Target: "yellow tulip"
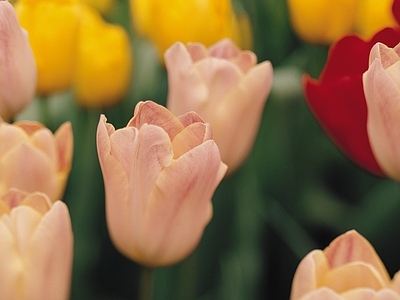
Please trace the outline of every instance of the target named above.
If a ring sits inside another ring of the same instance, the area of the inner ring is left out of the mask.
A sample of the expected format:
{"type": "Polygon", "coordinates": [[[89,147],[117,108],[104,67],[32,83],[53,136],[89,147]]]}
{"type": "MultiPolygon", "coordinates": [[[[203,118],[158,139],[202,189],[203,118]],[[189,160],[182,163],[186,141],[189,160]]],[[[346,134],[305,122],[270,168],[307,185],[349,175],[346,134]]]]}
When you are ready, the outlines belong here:
{"type": "Polygon", "coordinates": [[[74,71],[80,14],[79,6],[77,0],[19,0],[15,5],[15,9],[21,25],[24,28],[28,31],[30,43],[35,57],[38,69],[37,93],[45,95],[64,90],[70,86],[72,82],[74,71]]]}
{"type": "Polygon", "coordinates": [[[227,0],[209,0],[205,1],[195,0],[175,0],[171,1],[155,0],[130,0],[131,10],[134,26],[138,33],[149,38],[157,47],[160,57],[168,47],[178,41],[185,43],[190,42],[199,42],[208,47],[223,38],[230,38],[242,48],[249,48],[248,42],[251,41],[251,32],[247,15],[243,12],[237,16],[232,8],[231,1],[227,0]]]}
{"type": "Polygon", "coordinates": [[[356,15],[359,0],[340,0],[336,1],[328,0],[287,0],[290,19],[292,26],[297,35],[306,42],[318,44],[330,44],[340,37],[353,31],[354,22],[356,15]]]}
{"type": "Polygon", "coordinates": [[[106,23],[98,12],[94,9],[88,6],[82,6],[82,18],[80,35],[79,40],[77,63],[74,88],[76,99],[79,105],[89,108],[94,108],[110,106],[115,104],[121,100],[127,92],[130,82],[132,70],[132,57],[129,36],[125,29],[120,26],[106,23]]]}
{"type": "Polygon", "coordinates": [[[377,32],[382,29],[386,27],[393,27],[398,26],[392,12],[392,8],[393,0],[365,0],[360,2],[355,26],[356,31],[360,33],[364,38],[369,39],[377,32]]]}

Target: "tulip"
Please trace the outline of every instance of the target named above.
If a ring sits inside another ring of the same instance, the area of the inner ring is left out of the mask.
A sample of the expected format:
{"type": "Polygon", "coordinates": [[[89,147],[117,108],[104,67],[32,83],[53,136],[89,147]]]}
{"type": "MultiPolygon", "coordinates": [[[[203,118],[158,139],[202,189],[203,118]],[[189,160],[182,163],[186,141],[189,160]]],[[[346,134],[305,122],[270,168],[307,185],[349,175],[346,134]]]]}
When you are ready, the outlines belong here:
{"type": "Polygon", "coordinates": [[[11,124],[1,121],[0,124],[0,196],[13,187],[30,192],[40,191],[48,195],[51,200],[55,201],[61,198],[67,181],[71,166],[73,147],[73,141],[71,125],[69,122],[64,123],[53,135],[49,129],[45,128],[42,124],[32,121],[21,121],[11,124]]]}
{"type": "Polygon", "coordinates": [[[314,44],[330,44],[332,43],[344,35],[352,33],[353,31],[359,0],[345,0],[341,1],[321,0],[287,0],[287,3],[289,15],[292,26],[297,35],[305,41],[314,44]]]}
{"type": "Polygon", "coordinates": [[[251,150],[256,137],[266,101],[272,85],[273,72],[271,63],[268,61],[258,64],[256,55],[250,51],[241,51],[230,39],[224,39],[207,49],[204,45],[197,43],[192,43],[185,46],[181,43],[176,43],[165,52],[165,61],[168,74],[168,93],[167,106],[174,114],[178,115],[194,110],[206,122],[210,123],[214,134],[214,138],[221,152],[222,159],[229,167],[228,172],[232,173],[241,165],[251,150]]]}
{"type": "Polygon", "coordinates": [[[398,143],[400,136],[400,132],[399,128],[400,124],[399,118],[400,100],[400,93],[399,89],[400,85],[399,79],[400,75],[400,45],[390,48],[381,43],[377,43],[371,50],[369,68],[364,75],[363,80],[365,95],[368,109],[367,130],[372,149],[381,167],[388,176],[400,182],[400,144],[398,143]]]}
{"type": "Polygon", "coordinates": [[[380,41],[393,46],[400,42],[400,30],[392,28],[388,28],[377,33],[372,39],[365,41],[354,35],[344,37],[331,46],[326,64],[318,80],[312,79],[308,74],[303,77],[303,88],[306,101],[310,109],[328,136],[344,154],[360,167],[376,175],[383,176],[384,174],[372,151],[366,128],[367,120],[367,106],[363,90],[362,75],[368,68],[368,57],[371,49],[376,42],[380,41]]]}
{"type": "Polygon", "coordinates": [[[32,100],[35,94],[37,75],[36,63],[30,46],[26,32],[20,26],[16,14],[11,4],[7,1],[0,1],[0,36],[2,37],[0,40],[0,116],[4,119],[12,119],[15,115],[26,107],[32,100]]]}
{"type": "Polygon", "coordinates": [[[292,285],[291,300],[310,300],[314,299],[335,300],[367,299],[382,300],[400,300],[400,272],[391,280],[386,269],[381,260],[370,243],[355,230],[351,230],[333,240],[331,244],[323,250],[314,250],[307,255],[300,263],[295,273],[292,285]]]}
{"type": "Polygon", "coordinates": [[[76,58],[80,11],[77,0],[19,0],[15,5],[15,9],[21,26],[27,30],[29,34],[29,40],[36,60],[38,71],[37,93],[44,96],[56,92],[62,91],[69,87],[72,83],[76,58]]]}
{"type": "Polygon", "coordinates": [[[52,204],[50,200],[45,194],[37,192],[29,194],[19,190],[11,189],[0,198],[0,287],[2,299],[23,299],[27,300],[41,299],[45,300],[60,299],[68,299],[71,279],[73,248],[73,236],[70,217],[67,206],[62,201],[57,201],[52,204]]]}
{"type": "Polygon", "coordinates": [[[221,161],[218,148],[212,139],[211,127],[202,121],[199,116],[192,112],[181,116],[176,117],[164,107],[149,101],[137,103],[133,117],[125,128],[115,130],[111,124],[107,123],[104,114],[100,118],[97,131],[97,149],[105,186],[107,225],[112,240],[117,249],[127,257],[141,264],[151,266],[162,266],[174,264],[188,256],[198,245],[205,227],[211,219],[212,213],[211,197],[226,171],[226,166],[221,161]]]}
{"type": "Polygon", "coordinates": [[[106,15],[110,13],[114,8],[116,4],[116,0],[83,0],[82,2],[87,4],[93,7],[99,11],[102,15],[106,15]]]}
{"type": "Polygon", "coordinates": [[[205,1],[197,0],[175,0],[166,2],[162,0],[130,0],[131,13],[135,28],[139,34],[149,38],[157,47],[160,58],[168,47],[179,41],[184,43],[191,42],[199,42],[209,46],[223,38],[230,38],[243,47],[252,47],[247,44],[251,35],[250,23],[247,14],[242,12],[235,14],[230,0],[209,0],[205,1]]]}
{"type": "Polygon", "coordinates": [[[117,104],[126,94],[130,85],[132,69],[132,59],[129,36],[125,29],[118,25],[109,24],[104,21],[99,13],[91,7],[82,5],[82,9],[81,30],[79,36],[78,54],[74,87],[75,96],[78,104],[83,107],[90,108],[99,108],[111,106],[117,104]]]}
{"type": "Polygon", "coordinates": [[[360,33],[363,37],[368,39],[372,37],[375,33],[386,27],[394,27],[399,26],[393,14],[392,9],[393,0],[365,0],[360,2],[359,6],[355,26],[355,30],[360,33]]]}

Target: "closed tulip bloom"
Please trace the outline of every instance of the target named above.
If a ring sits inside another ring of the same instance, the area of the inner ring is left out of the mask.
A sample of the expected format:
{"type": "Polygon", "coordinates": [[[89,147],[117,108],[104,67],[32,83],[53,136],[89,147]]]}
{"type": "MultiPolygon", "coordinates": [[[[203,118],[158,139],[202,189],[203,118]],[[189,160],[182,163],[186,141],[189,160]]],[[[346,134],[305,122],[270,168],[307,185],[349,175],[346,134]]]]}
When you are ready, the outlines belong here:
{"type": "Polygon", "coordinates": [[[342,36],[353,32],[354,24],[358,5],[360,1],[356,0],[330,1],[332,0],[287,0],[289,15],[292,26],[297,35],[305,41],[310,43],[319,44],[330,44],[342,36]]]}
{"type": "Polygon", "coordinates": [[[400,106],[400,45],[390,48],[381,43],[378,43],[371,49],[369,69],[364,73],[363,82],[368,111],[367,127],[368,135],[375,156],[381,167],[388,176],[398,181],[400,181],[400,106]]]}
{"type": "Polygon", "coordinates": [[[29,35],[29,40],[36,60],[38,71],[37,93],[41,95],[46,95],[64,90],[71,86],[73,78],[76,58],[80,11],[77,0],[19,0],[15,5],[18,18],[22,27],[28,31],[29,35]]]}
{"type": "Polygon", "coordinates": [[[117,0],[85,0],[81,1],[93,7],[99,11],[102,15],[106,15],[110,13],[112,11],[116,4],[117,0]]]}
{"type": "Polygon", "coordinates": [[[162,266],[174,264],[186,258],[197,246],[202,236],[205,227],[212,217],[212,208],[211,197],[226,171],[226,167],[221,161],[218,148],[212,139],[211,127],[202,121],[199,116],[192,112],[181,116],[176,117],[164,107],[149,101],[137,103],[133,117],[125,128],[115,130],[112,124],[107,123],[104,114],[100,118],[97,131],[97,149],[105,185],[107,224],[112,241],[118,250],[129,258],[139,263],[150,266],[162,266]]]}
{"type": "Polygon", "coordinates": [[[99,108],[111,106],[121,101],[127,92],[131,81],[132,65],[132,57],[129,36],[125,29],[118,25],[106,23],[101,16],[95,9],[88,6],[82,5],[82,13],[81,28],[79,36],[78,56],[74,86],[75,97],[78,104],[83,107],[90,108],[99,108]]]}
{"type": "Polygon", "coordinates": [[[15,11],[11,4],[7,1],[0,1],[0,94],[0,117],[7,120],[11,119],[31,102],[35,94],[36,88],[37,72],[35,60],[30,46],[26,32],[20,26],[15,11]]]}
{"type": "Polygon", "coordinates": [[[13,187],[30,192],[40,191],[47,194],[52,201],[60,199],[64,191],[70,170],[73,150],[73,141],[71,125],[69,122],[63,123],[53,136],[51,131],[38,122],[30,121],[21,121],[11,124],[2,121],[0,124],[0,196],[13,187]]]}
{"type": "Polygon", "coordinates": [[[168,74],[168,91],[167,106],[174,114],[178,115],[194,110],[206,122],[211,124],[215,140],[221,152],[222,159],[229,167],[228,172],[233,172],[241,165],[250,152],[257,134],[266,101],[272,85],[273,72],[271,63],[267,61],[257,64],[257,56],[252,51],[241,51],[230,39],[224,39],[207,49],[204,45],[197,43],[191,43],[186,46],[181,43],[176,43],[165,52],[165,61],[168,74]]]}
{"type": "Polygon", "coordinates": [[[184,43],[191,42],[199,42],[209,46],[223,38],[230,38],[243,47],[252,47],[248,43],[252,35],[247,14],[243,12],[236,14],[232,7],[231,0],[209,0],[205,1],[197,0],[174,0],[166,2],[162,0],[130,0],[131,12],[135,28],[139,34],[147,37],[157,46],[158,52],[161,58],[165,50],[173,44],[179,41],[184,43]]]}
{"type": "Polygon", "coordinates": [[[391,280],[386,269],[381,260],[370,243],[356,231],[352,230],[336,238],[328,247],[323,250],[315,250],[311,252],[300,262],[293,279],[291,295],[291,300],[315,300],[319,299],[330,300],[357,300],[361,299],[382,300],[400,300],[400,272],[391,280]]]}
{"type": "Polygon", "coordinates": [[[25,300],[56,300],[69,299],[69,294],[71,278],[73,247],[73,236],[70,217],[67,206],[62,201],[57,201],[53,204],[45,194],[37,192],[29,194],[13,188],[0,198],[0,287],[2,299],[25,300]]]}

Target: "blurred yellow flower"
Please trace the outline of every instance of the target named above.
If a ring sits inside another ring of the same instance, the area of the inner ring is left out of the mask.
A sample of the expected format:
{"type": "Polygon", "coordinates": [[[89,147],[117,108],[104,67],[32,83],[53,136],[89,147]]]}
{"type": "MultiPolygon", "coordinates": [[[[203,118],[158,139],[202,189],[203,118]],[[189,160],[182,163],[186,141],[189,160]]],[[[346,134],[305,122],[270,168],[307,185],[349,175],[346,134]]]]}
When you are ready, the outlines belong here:
{"type": "Polygon", "coordinates": [[[80,10],[77,0],[19,0],[15,5],[15,9],[21,25],[24,28],[28,31],[30,43],[35,57],[38,69],[37,93],[45,95],[64,90],[70,86],[73,78],[80,16],[80,10]]]}
{"type": "Polygon", "coordinates": [[[93,7],[99,11],[102,15],[106,15],[111,12],[114,7],[115,7],[116,1],[117,0],[82,0],[82,2],[87,4],[93,7]]]}
{"type": "Polygon", "coordinates": [[[107,107],[117,103],[122,99],[128,90],[131,78],[132,68],[132,57],[129,36],[125,29],[120,26],[106,23],[98,12],[94,9],[86,5],[82,5],[82,13],[81,28],[79,40],[78,53],[74,86],[75,95],[79,105],[89,108],[107,107]]]}
{"type": "Polygon", "coordinates": [[[307,42],[317,44],[330,44],[340,37],[353,31],[354,21],[356,16],[359,0],[341,0],[337,1],[325,0],[287,0],[289,15],[293,29],[300,38],[307,42]]]}
{"type": "Polygon", "coordinates": [[[251,48],[252,34],[249,20],[247,15],[243,12],[238,15],[235,14],[230,0],[173,0],[169,1],[157,0],[130,0],[132,18],[135,29],[140,34],[147,37],[157,46],[160,58],[165,50],[177,41],[184,43],[191,42],[199,42],[208,47],[223,38],[230,38],[242,48],[251,48]]]}
{"type": "Polygon", "coordinates": [[[355,30],[363,36],[364,38],[369,39],[377,32],[382,29],[386,27],[393,27],[398,26],[392,12],[392,8],[393,0],[365,0],[360,2],[359,8],[357,11],[357,17],[355,26],[355,30]]]}

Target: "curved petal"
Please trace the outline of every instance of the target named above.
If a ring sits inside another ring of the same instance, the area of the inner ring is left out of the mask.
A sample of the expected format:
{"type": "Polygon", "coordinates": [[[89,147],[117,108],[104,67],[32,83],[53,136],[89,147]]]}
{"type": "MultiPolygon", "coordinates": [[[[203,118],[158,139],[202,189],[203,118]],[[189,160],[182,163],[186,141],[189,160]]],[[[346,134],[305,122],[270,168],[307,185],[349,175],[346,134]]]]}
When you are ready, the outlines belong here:
{"type": "Polygon", "coordinates": [[[273,72],[271,63],[267,61],[256,66],[246,75],[238,86],[227,96],[223,99],[223,103],[215,110],[210,118],[205,120],[211,124],[213,132],[214,139],[219,147],[222,159],[229,167],[229,173],[233,172],[246,159],[252,148],[253,144],[258,132],[258,128],[262,117],[263,109],[272,85],[273,72]]]}
{"type": "Polygon", "coordinates": [[[400,180],[400,144],[396,142],[400,140],[400,130],[398,130],[400,114],[400,91],[398,86],[394,83],[392,79],[384,69],[379,60],[376,59],[365,74],[363,80],[364,84],[364,88],[368,109],[368,113],[367,130],[371,145],[376,158],[382,168],[389,177],[400,180]]]}
{"type": "Polygon", "coordinates": [[[58,162],[59,160],[58,166],[60,171],[69,172],[71,167],[73,152],[74,143],[73,138],[72,126],[70,122],[65,122],[60,126],[54,134],[55,138],[58,148],[58,162]]]}
{"type": "Polygon", "coordinates": [[[336,293],[332,290],[328,288],[322,287],[300,298],[291,298],[291,300],[323,300],[344,300],[344,298],[336,293]]]}
{"type": "Polygon", "coordinates": [[[11,152],[0,158],[0,178],[2,178],[2,183],[6,189],[13,187],[21,189],[30,192],[40,191],[46,193],[54,202],[59,195],[59,184],[57,180],[57,174],[55,167],[43,153],[35,148],[27,144],[22,144],[11,152]]]}
{"type": "MultiPolygon", "coordinates": [[[[292,284],[291,296],[290,299],[293,300],[299,299],[315,290],[319,287],[319,282],[325,275],[329,271],[329,267],[328,262],[324,254],[321,250],[314,250],[303,258],[296,270],[292,284]]],[[[312,299],[318,299],[316,298],[309,298],[312,299]]],[[[319,299],[325,299],[324,297],[319,299]]]]}
{"type": "Polygon", "coordinates": [[[222,177],[220,175],[226,171],[226,167],[221,164],[218,148],[213,141],[208,141],[181,156],[162,172],[157,180],[149,200],[146,214],[144,219],[146,231],[152,233],[146,236],[143,232],[142,243],[147,246],[145,254],[147,258],[142,263],[153,265],[169,265],[181,260],[191,253],[199,242],[205,227],[210,220],[212,213],[211,198],[222,177]]]}
{"type": "Polygon", "coordinates": [[[377,271],[386,285],[390,280],[389,275],[384,265],[375,250],[369,242],[355,230],[351,230],[336,238],[324,251],[329,264],[332,269],[354,262],[362,262],[371,265],[377,271]]]}
{"type": "Polygon", "coordinates": [[[24,289],[24,293],[33,299],[42,299],[46,300],[57,299],[69,299],[69,294],[72,268],[73,248],[73,235],[70,217],[67,206],[62,201],[56,201],[38,225],[33,235],[25,256],[24,289]]]}
{"type": "Polygon", "coordinates": [[[131,126],[135,127],[139,129],[145,124],[156,125],[162,128],[169,136],[171,141],[178,133],[184,129],[183,125],[176,116],[163,106],[151,101],[146,101],[144,102],[140,102],[136,105],[135,110],[134,117],[130,121],[127,126],[131,126]]]}
{"type": "Polygon", "coordinates": [[[206,124],[198,122],[190,125],[183,130],[178,134],[175,137],[172,141],[172,145],[174,154],[174,159],[178,158],[182,155],[194,148],[200,145],[204,142],[205,135],[207,130],[206,124]]]}

